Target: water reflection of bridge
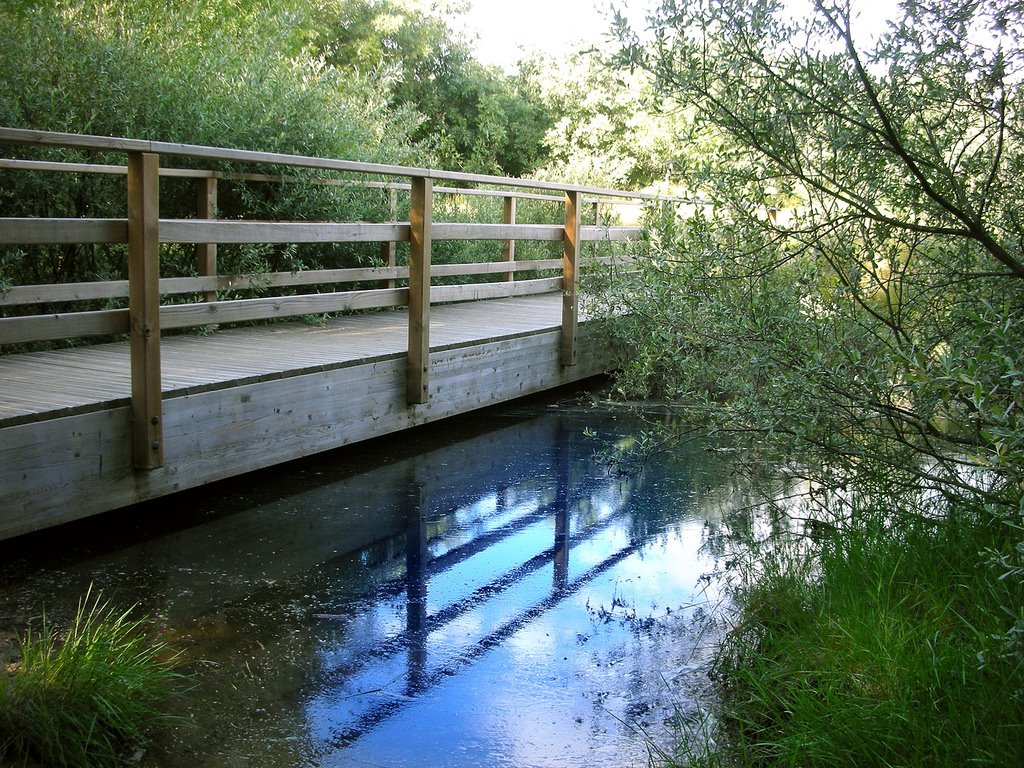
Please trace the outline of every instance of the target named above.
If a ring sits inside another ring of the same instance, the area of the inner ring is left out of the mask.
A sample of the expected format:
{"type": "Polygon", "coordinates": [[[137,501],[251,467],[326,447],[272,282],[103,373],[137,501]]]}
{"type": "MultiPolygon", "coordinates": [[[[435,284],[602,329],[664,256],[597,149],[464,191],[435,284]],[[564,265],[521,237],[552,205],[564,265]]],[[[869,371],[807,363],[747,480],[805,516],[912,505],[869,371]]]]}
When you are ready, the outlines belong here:
{"type": "Polygon", "coordinates": [[[378,567],[404,572],[385,583],[355,609],[355,616],[321,616],[326,621],[341,619],[347,625],[342,652],[330,644],[322,653],[324,671],[315,685],[316,691],[306,706],[314,744],[336,748],[349,745],[460,672],[534,620],[633,553],[642,545],[622,532],[629,518],[626,508],[634,480],[580,477],[580,456],[573,456],[572,442],[563,437],[554,440],[555,452],[536,468],[544,479],[539,487],[534,472],[494,494],[493,510],[479,519],[477,535],[435,556],[430,550],[443,539],[443,532],[434,537],[430,533],[440,520],[458,518],[479,513],[483,498],[453,509],[432,494],[430,480],[418,474],[408,505],[404,551],[378,567]],[[404,596],[404,617],[396,611],[394,599],[404,596]],[[404,560],[404,569],[396,566],[395,560],[404,560]]]}
{"type": "MultiPolygon", "coordinates": [[[[609,475],[590,455],[596,446],[579,432],[584,422],[601,430],[599,418],[555,414],[482,431],[437,450],[408,447],[404,456],[387,460],[350,453],[349,459],[304,467],[292,481],[299,490],[246,488],[250,509],[201,522],[206,513],[198,509],[195,526],[156,535],[101,558],[40,573],[40,583],[58,580],[69,602],[93,581],[161,616],[189,645],[191,655],[217,664],[203,669],[202,686],[190,695],[189,710],[205,712],[204,733],[214,730],[221,755],[249,754],[256,742],[286,746],[287,757],[258,759],[265,765],[332,764],[372,753],[410,721],[444,716],[450,691],[494,685],[496,663],[554,621],[573,632],[593,633],[598,619],[581,605],[595,594],[594,587],[636,569],[637,555],[661,513],[640,510],[633,500],[643,487],[637,479],[609,475]]],[[[602,720],[583,711],[579,739],[602,720]]],[[[0,615],[10,613],[11,597],[0,597],[0,615]]],[[[188,765],[185,754],[167,766],[188,765]]],[[[584,650],[591,655],[599,644],[594,640],[584,650]]],[[[186,498],[203,505],[199,493],[186,498]]],[[[59,613],[51,598],[47,612],[59,613]]],[[[630,689],[623,698],[643,695],[630,689]]],[[[199,754],[213,754],[209,743],[199,754]]]]}

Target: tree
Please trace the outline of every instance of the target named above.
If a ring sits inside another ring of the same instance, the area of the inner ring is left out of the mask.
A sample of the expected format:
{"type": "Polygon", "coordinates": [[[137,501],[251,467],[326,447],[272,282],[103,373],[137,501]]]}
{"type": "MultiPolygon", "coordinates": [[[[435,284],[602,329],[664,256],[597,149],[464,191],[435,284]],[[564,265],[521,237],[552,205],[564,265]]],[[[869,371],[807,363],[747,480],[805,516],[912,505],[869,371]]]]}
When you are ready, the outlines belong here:
{"type": "Polygon", "coordinates": [[[428,11],[406,0],[341,0],[330,10],[316,43],[328,63],[341,70],[374,74],[389,84],[391,104],[412,106],[425,118],[415,138],[432,143],[444,164],[459,170],[520,176],[532,171],[547,153],[542,142],[548,123],[545,111],[524,78],[506,76],[495,67],[485,67],[474,58],[469,42],[454,31],[444,18],[460,14],[461,6],[455,3],[435,3],[428,11]]]}
{"type": "Polygon", "coordinates": [[[673,396],[697,398],[717,424],[769,436],[783,452],[811,446],[844,472],[871,456],[948,491],[973,493],[963,474],[965,466],[998,471],[1008,504],[1016,505],[1024,462],[1024,432],[1017,423],[1024,377],[1018,366],[1024,293],[1024,224],[1019,213],[1024,155],[1017,119],[1022,105],[1020,37],[1024,12],[1011,2],[908,2],[873,47],[862,47],[849,3],[816,0],[810,20],[789,19],[775,0],[665,2],[652,21],[652,43],[624,31],[620,64],[652,73],[659,91],[696,110],[704,138],[700,153],[680,151],[676,162],[714,204],[678,227],[667,225],[655,234],[647,290],[630,296],[638,308],[628,334],[648,340],[649,354],[634,356],[627,370],[630,386],[659,386],[673,396]]]}
{"type": "MultiPolygon", "coordinates": [[[[213,4],[178,0],[129,0],[118,4],[96,0],[53,0],[0,5],[0,125],[395,163],[429,163],[434,157],[412,137],[422,118],[408,107],[390,105],[388,90],[372,77],[330,68],[319,58],[310,41],[318,25],[318,5],[310,0],[222,0],[213,4]]],[[[123,181],[97,175],[47,174],[47,178],[23,172],[0,171],[0,208],[6,215],[97,216],[123,215],[123,181]]],[[[353,191],[322,186],[220,184],[220,215],[318,220],[336,215],[340,206],[386,211],[386,200],[356,200],[353,191]]],[[[126,263],[115,247],[71,245],[0,249],[0,285],[105,279],[123,274],[126,263]]],[[[221,268],[226,271],[257,271],[268,266],[291,269],[354,258],[352,246],[301,246],[267,248],[246,246],[221,248],[221,268]]],[[[161,206],[166,215],[193,215],[195,191],[189,185],[171,183],[161,187],[161,206]]],[[[169,272],[189,269],[194,259],[187,248],[166,245],[162,255],[169,272]]],[[[47,149],[46,158],[124,163],[123,155],[101,156],[47,149]]],[[[5,151],[30,154],[34,151],[12,147],[5,151]]]]}
{"type": "Polygon", "coordinates": [[[587,49],[558,58],[538,53],[520,64],[521,74],[536,86],[552,122],[544,139],[550,153],[540,173],[545,177],[624,189],[632,189],[677,183],[672,161],[675,141],[686,128],[687,116],[645,108],[643,102],[652,100],[651,79],[643,72],[626,73],[609,64],[606,53],[596,49],[587,49]]]}
{"type": "MultiPolygon", "coordinates": [[[[618,385],[627,395],[659,393],[683,403],[690,417],[737,436],[755,457],[803,476],[831,526],[818,545],[805,541],[789,549],[776,538],[739,590],[746,612],[719,657],[727,743],[750,765],[816,763],[816,734],[802,731],[796,700],[818,713],[829,738],[845,726],[833,727],[834,695],[861,724],[886,707],[886,688],[857,662],[851,671],[835,663],[834,617],[883,627],[892,605],[911,606],[908,624],[928,625],[918,600],[924,585],[904,563],[943,563],[935,580],[945,648],[921,661],[930,681],[954,669],[968,696],[1000,698],[972,704],[969,728],[985,737],[977,743],[944,733],[937,740],[983,746],[961,758],[996,764],[1019,762],[1019,745],[1004,736],[1020,723],[1024,662],[1024,367],[1024,225],[1019,208],[1024,192],[1022,133],[1024,6],[1004,0],[906,0],[877,40],[863,38],[849,1],[815,0],[809,18],[795,18],[776,0],[664,0],[644,39],[621,26],[620,65],[654,76],[658,93],[696,111],[696,143],[677,147],[677,164],[708,202],[681,218],[663,207],[651,211],[650,237],[637,249],[639,273],[599,297],[617,311],[607,324],[626,349],[618,385]],[[882,563],[879,579],[894,589],[888,598],[850,584],[860,565],[882,563]],[[974,612],[952,608],[955,594],[974,612]],[[866,696],[858,680],[875,680],[866,696]],[[829,613],[840,602],[848,616],[829,613]]],[[[868,764],[914,761],[920,749],[888,755],[895,718],[874,732],[857,730],[868,764]]],[[[914,702],[939,700],[930,682],[909,694],[914,702]]],[[[872,653],[893,642],[887,628],[873,637],[872,653]]]]}

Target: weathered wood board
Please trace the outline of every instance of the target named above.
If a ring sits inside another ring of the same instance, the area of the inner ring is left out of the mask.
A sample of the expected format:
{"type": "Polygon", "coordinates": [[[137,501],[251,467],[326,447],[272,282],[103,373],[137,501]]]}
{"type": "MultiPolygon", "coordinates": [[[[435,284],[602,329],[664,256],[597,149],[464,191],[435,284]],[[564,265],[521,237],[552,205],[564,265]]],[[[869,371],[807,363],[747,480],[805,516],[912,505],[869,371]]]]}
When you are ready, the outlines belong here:
{"type": "Polygon", "coordinates": [[[379,356],[368,363],[350,362],[305,373],[178,395],[164,393],[164,466],[150,470],[133,469],[130,412],[126,404],[0,428],[0,538],[7,538],[266,467],[590,377],[607,369],[607,358],[595,335],[580,331],[578,364],[567,368],[560,364],[560,331],[552,330],[431,350],[428,403],[406,405],[406,356],[402,353],[379,356]]]}

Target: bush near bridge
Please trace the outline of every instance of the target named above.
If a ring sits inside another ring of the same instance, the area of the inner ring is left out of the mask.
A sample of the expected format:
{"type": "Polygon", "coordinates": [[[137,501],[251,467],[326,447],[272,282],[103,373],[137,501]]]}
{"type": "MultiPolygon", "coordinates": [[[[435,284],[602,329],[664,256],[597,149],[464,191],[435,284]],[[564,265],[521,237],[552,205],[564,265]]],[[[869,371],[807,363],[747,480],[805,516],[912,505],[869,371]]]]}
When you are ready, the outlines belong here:
{"type": "MultiPolygon", "coordinates": [[[[526,84],[480,66],[470,55],[468,46],[442,19],[402,2],[279,0],[261,3],[233,0],[215,3],[83,0],[49,0],[41,3],[13,0],[0,7],[0,125],[421,166],[448,165],[456,170],[525,173],[543,156],[544,113],[526,84]],[[395,59],[398,44],[416,56],[395,59]]],[[[219,182],[219,216],[257,219],[380,221],[389,219],[388,192],[312,184],[316,176],[298,171],[296,184],[219,182]]],[[[0,171],[0,212],[4,215],[83,217],[124,215],[124,179],[100,175],[0,171]]],[[[76,245],[0,249],[0,286],[124,278],[124,248],[76,245]]],[[[365,265],[379,260],[379,247],[371,244],[273,246],[220,246],[218,257],[221,272],[239,274],[365,265]]],[[[161,214],[174,218],[195,215],[195,187],[190,180],[166,179],[161,184],[161,214]]],[[[161,257],[165,275],[194,274],[192,248],[163,246],[161,257]]],[[[123,156],[52,150],[31,158],[123,163],[123,156]]],[[[280,169],[232,167],[223,170],[280,173],[280,169]]],[[[9,147],[9,156],[28,156],[28,150],[9,147]]]]}
{"type": "Polygon", "coordinates": [[[686,403],[692,417],[746,441],[752,461],[785,466],[811,489],[803,515],[816,519],[814,541],[790,546],[785,525],[735,527],[773,532],[744,567],[736,597],[742,609],[718,662],[723,699],[703,734],[694,734],[678,761],[727,765],[1013,765],[1024,750],[1024,403],[1024,221],[1020,216],[1024,159],[1021,131],[1024,13],[1017,2],[903,2],[886,33],[867,45],[847,3],[817,0],[808,19],[795,19],[772,0],[684,0],[662,3],[650,39],[623,34],[619,64],[651,72],[661,93],[696,113],[699,132],[677,158],[696,191],[716,202],[684,221],[653,215],[651,236],[637,251],[644,265],[639,280],[604,294],[608,305],[633,309],[608,324],[628,350],[617,385],[628,397],[656,394],[686,403]]]}

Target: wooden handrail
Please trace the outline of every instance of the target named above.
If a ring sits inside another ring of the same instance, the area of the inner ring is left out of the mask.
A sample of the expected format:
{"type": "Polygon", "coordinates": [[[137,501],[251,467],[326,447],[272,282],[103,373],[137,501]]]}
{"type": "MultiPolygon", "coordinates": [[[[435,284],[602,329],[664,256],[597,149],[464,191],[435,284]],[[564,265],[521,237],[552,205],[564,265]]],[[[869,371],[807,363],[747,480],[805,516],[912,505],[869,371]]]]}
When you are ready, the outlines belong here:
{"type": "MultiPolygon", "coordinates": [[[[254,289],[380,281],[385,280],[408,279],[409,267],[373,267],[264,273],[257,275],[221,275],[190,277],[161,278],[159,285],[160,295],[167,296],[254,289]]],[[[47,284],[14,286],[0,296],[0,307],[37,304],[56,304],[100,299],[123,298],[128,297],[128,280],[113,280],[63,284],[47,284]]],[[[504,273],[511,269],[517,273],[532,271],[559,270],[562,265],[561,259],[539,259],[512,263],[492,262],[433,264],[431,271],[432,277],[446,277],[504,273]]],[[[0,343],[13,343],[3,335],[0,330],[0,343]]],[[[598,263],[610,263],[610,259],[602,258],[598,263]]],[[[0,328],[5,320],[0,317],[0,328]]]]}
{"type": "MultiPolygon", "coordinates": [[[[363,188],[409,192],[412,184],[405,182],[383,182],[351,179],[290,177],[281,175],[167,167],[160,167],[160,177],[203,179],[265,183],[306,183],[314,185],[339,186],[357,186],[363,188]]],[[[122,165],[30,160],[26,159],[0,158],[0,170],[19,170],[49,172],[86,173],[105,175],[127,175],[127,167],[122,165]]],[[[564,199],[560,196],[523,192],[516,190],[483,189],[472,187],[457,187],[435,186],[434,193],[438,194],[510,198],[514,199],[544,201],[561,204],[564,199]]],[[[584,197],[583,202],[587,204],[618,205],[624,206],[641,205],[650,198],[621,197],[617,200],[613,194],[600,197],[584,197]]],[[[662,198],[657,199],[678,202],[695,202],[679,198],[662,198]]]]}
{"type": "Polygon", "coordinates": [[[114,137],[108,137],[0,127],[0,143],[76,149],[91,151],[139,152],[213,161],[223,161],[305,168],[370,175],[406,178],[424,178],[458,183],[538,189],[553,192],[571,192],[636,200],[665,201],[685,203],[689,200],[650,193],[610,189],[596,186],[567,184],[523,178],[463,173],[436,169],[401,166],[286,154],[114,137]]]}

